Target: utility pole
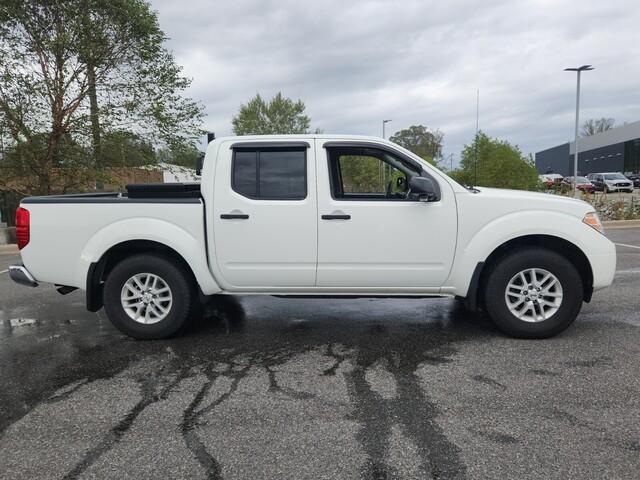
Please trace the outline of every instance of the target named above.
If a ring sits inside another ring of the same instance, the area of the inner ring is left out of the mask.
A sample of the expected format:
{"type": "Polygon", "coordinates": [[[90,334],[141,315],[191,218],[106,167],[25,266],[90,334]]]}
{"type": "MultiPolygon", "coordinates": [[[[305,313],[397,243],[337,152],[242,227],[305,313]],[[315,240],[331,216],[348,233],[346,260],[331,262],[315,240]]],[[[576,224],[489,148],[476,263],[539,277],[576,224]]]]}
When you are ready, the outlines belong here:
{"type": "MultiPolygon", "coordinates": [[[[385,187],[386,179],[386,166],[387,165],[382,162],[380,162],[380,175],[382,186],[385,187]]],[[[386,140],[386,134],[385,130],[386,124],[392,121],[391,119],[383,119],[382,122],[382,138],[386,140]]]]}
{"type": "Polygon", "coordinates": [[[579,112],[580,94],[580,88],[581,72],[595,69],[590,65],[583,65],[576,68],[566,68],[565,71],[575,71],[577,74],[576,103],[576,117],[575,124],[574,147],[573,181],[574,197],[579,198],[579,191],[577,187],[578,161],[579,154],[578,149],[579,112]]]}
{"type": "Polygon", "coordinates": [[[474,142],[474,186],[478,186],[477,174],[478,176],[478,145],[479,123],[479,89],[477,89],[476,108],[476,130],[474,142]]]}

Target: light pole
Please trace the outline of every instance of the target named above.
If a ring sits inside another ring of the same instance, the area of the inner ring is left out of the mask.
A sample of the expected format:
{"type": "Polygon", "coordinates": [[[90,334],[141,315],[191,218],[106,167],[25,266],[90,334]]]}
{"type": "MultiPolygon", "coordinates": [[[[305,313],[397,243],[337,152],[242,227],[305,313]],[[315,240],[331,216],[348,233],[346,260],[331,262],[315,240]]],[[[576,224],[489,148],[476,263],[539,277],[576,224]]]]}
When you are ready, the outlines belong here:
{"type": "Polygon", "coordinates": [[[581,72],[595,69],[590,65],[584,65],[574,68],[566,68],[565,71],[575,71],[577,74],[576,105],[575,135],[574,138],[574,160],[573,177],[574,197],[578,199],[579,193],[577,186],[578,160],[578,140],[579,118],[580,87],[581,72]]]}
{"type": "Polygon", "coordinates": [[[385,130],[386,123],[388,123],[392,121],[391,119],[387,119],[382,121],[382,133],[383,139],[386,139],[385,130]]]}
{"type": "MultiPolygon", "coordinates": [[[[381,162],[380,166],[381,170],[380,174],[381,178],[382,185],[384,186],[386,182],[386,165],[381,162]]],[[[385,129],[386,123],[388,123],[392,121],[391,119],[383,119],[382,122],[382,133],[383,139],[386,139],[385,129]]]]}

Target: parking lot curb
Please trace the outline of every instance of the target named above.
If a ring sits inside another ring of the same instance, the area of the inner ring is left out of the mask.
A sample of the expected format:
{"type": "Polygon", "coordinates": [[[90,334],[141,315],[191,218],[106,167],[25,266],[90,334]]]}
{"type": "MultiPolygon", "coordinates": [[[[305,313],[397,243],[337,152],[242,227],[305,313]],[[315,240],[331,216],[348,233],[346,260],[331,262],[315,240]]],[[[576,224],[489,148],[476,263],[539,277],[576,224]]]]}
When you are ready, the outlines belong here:
{"type": "Polygon", "coordinates": [[[640,227],[640,220],[612,220],[610,221],[604,221],[602,222],[605,228],[609,229],[624,228],[631,228],[640,227]]]}

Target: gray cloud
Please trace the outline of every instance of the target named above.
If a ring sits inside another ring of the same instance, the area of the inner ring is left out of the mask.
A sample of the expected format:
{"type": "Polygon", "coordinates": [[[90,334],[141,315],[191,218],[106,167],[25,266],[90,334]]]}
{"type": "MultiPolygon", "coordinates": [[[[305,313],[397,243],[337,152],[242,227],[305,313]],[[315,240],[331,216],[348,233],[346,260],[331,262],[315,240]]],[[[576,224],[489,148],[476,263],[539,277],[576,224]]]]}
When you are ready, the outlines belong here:
{"type": "Polygon", "coordinates": [[[392,118],[388,132],[421,123],[445,132],[445,153],[457,154],[474,135],[476,89],[480,89],[480,125],[486,133],[517,143],[526,154],[568,140],[573,134],[575,75],[563,72],[563,68],[592,62],[597,69],[584,75],[581,117],[613,116],[619,122],[640,120],[639,78],[640,12],[635,1],[447,1],[322,1],[308,2],[288,0],[187,1],[152,0],[163,28],[170,38],[169,45],[188,76],[194,79],[190,95],[206,104],[207,117],[205,127],[221,135],[231,134],[231,119],[240,105],[258,92],[267,97],[281,91],[289,97],[304,99],[314,128],[319,127],[328,133],[381,134],[381,119],[392,118]]]}

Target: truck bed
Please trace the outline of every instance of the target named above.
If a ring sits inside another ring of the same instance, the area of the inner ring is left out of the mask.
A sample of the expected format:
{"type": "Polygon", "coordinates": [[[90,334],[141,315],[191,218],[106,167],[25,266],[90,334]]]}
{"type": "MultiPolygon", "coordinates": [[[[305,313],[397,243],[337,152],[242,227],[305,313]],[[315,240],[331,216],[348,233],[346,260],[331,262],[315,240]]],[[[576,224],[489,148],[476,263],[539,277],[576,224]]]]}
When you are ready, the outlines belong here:
{"type": "Polygon", "coordinates": [[[207,270],[207,262],[204,220],[204,202],[193,186],[165,185],[161,186],[137,187],[126,193],[99,193],[29,197],[22,200],[21,206],[30,212],[31,228],[29,244],[21,251],[23,262],[38,281],[61,284],[84,289],[90,264],[98,261],[108,248],[126,242],[141,240],[166,245],[179,253],[196,269],[207,270]]]}

